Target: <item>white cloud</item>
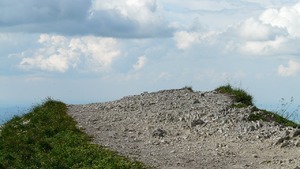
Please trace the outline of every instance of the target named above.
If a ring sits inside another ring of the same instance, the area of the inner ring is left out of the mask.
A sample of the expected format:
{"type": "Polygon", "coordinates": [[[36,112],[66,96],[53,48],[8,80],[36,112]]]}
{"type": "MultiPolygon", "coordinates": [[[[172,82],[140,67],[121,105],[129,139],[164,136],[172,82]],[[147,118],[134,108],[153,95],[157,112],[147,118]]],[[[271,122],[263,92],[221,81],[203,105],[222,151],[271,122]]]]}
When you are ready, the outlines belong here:
{"type": "Polygon", "coordinates": [[[102,32],[107,34],[111,33],[115,34],[119,33],[119,36],[125,37],[129,37],[133,36],[138,37],[167,36],[171,36],[173,30],[169,27],[168,22],[165,18],[158,5],[156,0],[142,0],[144,1],[136,0],[109,0],[111,1],[103,0],[94,0],[91,7],[90,11],[89,22],[96,22],[95,26],[100,26],[98,27],[104,31],[102,32]],[[96,23],[102,23],[101,25],[96,23]]]}
{"type": "Polygon", "coordinates": [[[133,68],[136,70],[139,70],[144,67],[147,61],[147,60],[146,56],[140,56],[138,59],[137,63],[134,65],[133,64],[133,68]]]}
{"type": "Polygon", "coordinates": [[[157,9],[157,5],[156,0],[142,0],[144,1],[136,0],[126,0],[122,1],[118,0],[110,0],[109,2],[105,0],[94,0],[92,6],[91,11],[92,13],[99,10],[114,10],[118,11],[121,15],[137,21],[141,23],[148,23],[149,21],[156,20],[158,19],[155,13],[157,9]]]}
{"type": "Polygon", "coordinates": [[[276,38],[276,36],[285,33],[281,31],[285,31],[275,27],[270,26],[272,25],[261,23],[260,21],[253,19],[255,18],[250,18],[245,21],[239,26],[238,26],[237,30],[240,36],[246,40],[253,41],[259,41],[272,40],[276,38]]]}
{"type": "Polygon", "coordinates": [[[42,34],[38,41],[41,45],[43,46],[35,51],[29,52],[25,52],[25,55],[20,63],[20,67],[28,70],[31,69],[38,69],[48,71],[61,72],[65,72],[71,68],[77,68],[83,71],[104,71],[109,70],[111,63],[120,55],[120,51],[117,48],[117,41],[112,38],[100,38],[96,37],[88,36],[77,38],[67,38],[63,36],[50,35],[46,34],[42,34]],[[33,56],[26,56],[31,55],[33,56]]]}
{"type": "Polygon", "coordinates": [[[180,49],[186,49],[188,48],[194,43],[198,40],[199,36],[199,34],[195,32],[179,31],[174,34],[174,39],[176,42],[176,46],[180,49]]]}
{"type": "Polygon", "coordinates": [[[145,0],[141,1],[137,0],[62,0],[43,1],[37,0],[31,0],[21,1],[13,0],[7,1],[1,2],[0,9],[0,31],[6,32],[37,33],[56,33],[64,35],[91,35],[111,37],[123,37],[130,38],[143,37],[172,36],[173,29],[170,28],[155,0],[145,0]]]}
{"type": "Polygon", "coordinates": [[[300,70],[300,63],[292,60],[289,60],[288,65],[289,66],[279,65],[278,68],[278,74],[281,76],[295,76],[300,70]]]}
{"type": "Polygon", "coordinates": [[[241,51],[246,54],[264,55],[268,55],[276,53],[276,51],[279,51],[284,43],[286,42],[286,38],[282,37],[279,37],[274,40],[258,41],[247,41],[242,44],[240,48],[241,51]]]}
{"type": "Polygon", "coordinates": [[[291,37],[295,37],[299,38],[300,36],[300,28],[299,30],[300,24],[300,2],[292,6],[285,6],[279,9],[273,9],[275,8],[268,9],[264,12],[262,14],[259,19],[264,23],[269,24],[273,26],[277,26],[278,27],[287,29],[288,32],[291,37]]]}
{"type": "MultiPolygon", "coordinates": [[[[210,30],[196,30],[188,31],[189,29],[178,31],[175,33],[173,38],[178,49],[188,50],[192,50],[196,48],[202,49],[204,47],[209,51],[213,52],[215,51],[210,49],[220,49],[223,54],[227,53],[243,55],[275,56],[282,55],[289,55],[292,53],[298,53],[300,49],[295,45],[300,43],[300,2],[294,5],[282,7],[278,9],[270,7],[277,7],[283,4],[282,2],[266,2],[270,8],[263,11],[255,17],[251,17],[233,25],[228,25],[227,29],[218,32],[210,30]]],[[[238,3],[232,3],[233,7],[235,4],[240,7],[242,5],[238,3]]],[[[255,1],[248,1],[254,3],[265,4],[255,1]]],[[[211,55],[214,53],[208,53],[211,55]]]]}
{"type": "Polygon", "coordinates": [[[278,9],[274,8],[270,8],[266,10],[256,19],[251,18],[243,22],[238,29],[240,34],[242,38],[240,42],[238,42],[242,52],[252,54],[259,55],[263,55],[286,54],[295,53],[299,52],[298,48],[294,45],[300,42],[300,2],[296,4],[291,6],[285,6],[278,9]]]}

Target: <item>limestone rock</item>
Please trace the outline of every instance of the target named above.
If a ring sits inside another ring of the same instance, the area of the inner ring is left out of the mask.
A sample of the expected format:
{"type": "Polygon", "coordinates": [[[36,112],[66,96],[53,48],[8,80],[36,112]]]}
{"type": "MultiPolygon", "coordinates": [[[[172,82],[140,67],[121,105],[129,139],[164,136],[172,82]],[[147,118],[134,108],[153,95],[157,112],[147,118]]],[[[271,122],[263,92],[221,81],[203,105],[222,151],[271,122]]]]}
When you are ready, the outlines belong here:
{"type": "Polygon", "coordinates": [[[296,137],[300,135],[300,129],[298,129],[295,131],[294,132],[292,137],[296,137]]]}
{"type": "Polygon", "coordinates": [[[203,120],[199,119],[196,119],[191,122],[191,127],[198,126],[196,125],[201,125],[205,123],[203,120]]]}
{"type": "Polygon", "coordinates": [[[165,130],[161,129],[156,129],[152,134],[153,137],[160,137],[158,138],[164,137],[167,133],[165,130]]]}

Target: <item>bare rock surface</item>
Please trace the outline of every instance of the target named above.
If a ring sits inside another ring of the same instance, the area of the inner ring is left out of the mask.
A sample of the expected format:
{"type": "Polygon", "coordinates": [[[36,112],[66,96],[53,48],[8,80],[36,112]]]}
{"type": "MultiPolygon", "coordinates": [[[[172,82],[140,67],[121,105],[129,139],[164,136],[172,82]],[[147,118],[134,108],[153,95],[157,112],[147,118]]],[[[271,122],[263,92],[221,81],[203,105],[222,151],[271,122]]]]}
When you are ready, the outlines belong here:
{"type": "Polygon", "coordinates": [[[207,92],[196,92],[189,90],[189,88],[165,90],[152,93],[145,92],[139,95],[129,96],[123,98],[119,100],[109,102],[80,105],[68,105],[68,112],[78,123],[78,127],[88,134],[92,136],[94,143],[104,146],[130,158],[141,161],[150,166],[165,169],[180,169],[184,168],[191,169],[231,168],[268,169],[278,169],[276,168],[294,169],[300,166],[300,129],[286,127],[273,123],[258,121],[247,121],[249,114],[254,113],[252,107],[242,108],[232,108],[233,100],[230,96],[213,91],[207,92]]]}

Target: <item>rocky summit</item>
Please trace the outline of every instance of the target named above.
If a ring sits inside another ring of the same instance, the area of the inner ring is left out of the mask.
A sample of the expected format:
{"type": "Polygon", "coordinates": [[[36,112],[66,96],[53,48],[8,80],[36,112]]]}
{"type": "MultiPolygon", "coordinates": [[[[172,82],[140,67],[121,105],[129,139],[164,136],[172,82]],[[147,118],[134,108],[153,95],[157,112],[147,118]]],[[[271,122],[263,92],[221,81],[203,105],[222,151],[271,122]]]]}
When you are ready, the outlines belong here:
{"type": "Polygon", "coordinates": [[[78,127],[89,135],[93,137],[93,142],[118,152],[132,159],[139,160],[150,166],[161,169],[179,169],[183,168],[192,169],[206,169],[217,168],[232,169],[236,168],[263,169],[275,169],[279,168],[292,169],[300,168],[300,128],[285,127],[274,122],[254,121],[249,120],[249,115],[261,110],[255,109],[251,106],[240,108],[233,106],[235,102],[232,96],[215,91],[203,92],[196,92],[187,87],[182,89],[166,90],[151,93],[145,92],[139,95],[127,96],[119,100],[109,102],[80,105],[68,105],[68,112],[78,123],[78,127]]]}

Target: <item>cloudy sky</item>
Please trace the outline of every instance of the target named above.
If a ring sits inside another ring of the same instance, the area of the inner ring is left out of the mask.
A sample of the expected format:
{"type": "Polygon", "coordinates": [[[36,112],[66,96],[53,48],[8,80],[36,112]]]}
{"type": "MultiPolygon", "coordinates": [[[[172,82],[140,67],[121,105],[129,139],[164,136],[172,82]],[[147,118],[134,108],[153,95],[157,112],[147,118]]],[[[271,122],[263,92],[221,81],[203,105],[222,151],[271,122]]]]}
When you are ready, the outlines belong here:
{"type": "Polygon", "coordinates": [[[140,94],[141,92],[190,86],[195,90],[205,91],[212,90],[221,85],[229,83],[246,90],[253,95],[256,105],[261,106],[271,105],[276,106],[281,98],[288,99],[293,96],[296,104],[300,104],[300,0],[139,0],[0,0],[0,107],[5,107],[38,103],[46,97],[51,97],[72,104],[108,101],[120,98],[127,95],[140,94]]]}

